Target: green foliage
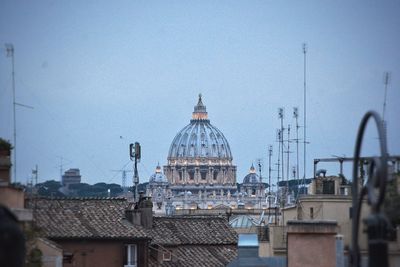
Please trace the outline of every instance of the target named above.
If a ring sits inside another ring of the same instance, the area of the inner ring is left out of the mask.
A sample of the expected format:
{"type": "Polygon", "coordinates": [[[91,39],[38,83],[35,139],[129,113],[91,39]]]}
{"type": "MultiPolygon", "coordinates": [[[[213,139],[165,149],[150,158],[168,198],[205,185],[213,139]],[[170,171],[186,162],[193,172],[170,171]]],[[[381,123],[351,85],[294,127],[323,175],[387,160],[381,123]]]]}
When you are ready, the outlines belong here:
{"type": "Polygon", "coordinates": [[[44,181],[46,182],[36,184],[35,186],[38,190],[38,194],[41,196],[54,197],[59,197],[64,196],[59,190],[61,187],[61,183],[58,181],[52,180],[48,180],[50,181],[44,181]]]}
{"type": "MultiPolygon", "coordinates": [[[[70,193],[70,196],[85,197],[109,197],[108,190],[110,190],[110,197],[116,197],[124,191],[120,185],[113,183],[109,184],[102,182],[92,185],[85,183],[73,184],[69,185],[68,189],[70,193]]],[[[65,196],[59,191],[62,186],[60,182],[52,180],[41,183],[37,183],[36,187],[40,196],[52,197],[60,197],[65,196]]],[[[145,191],[147,183],[139,185],[139,190],[145,191]]]]}
{"type": "Polygon", "coordinates": [[[28,263],[25,265],[28,267],[41,267],[42,265],[42,254],[41,250],[37,248],[32,248],[28,256],[28,263]]]}
{"type": "Polygon", "coordinates": [[[5,150],[10,151],[12,148],[13,150],[13,148],[10,142],[0,137],[0,150],[5,150]]]}
{"type": "Polygon", "coordinates": [[[39,183],[35,186],[38,187],[44,187],[48,188],[52,190],[57,190],[61,187],[61,183],[58,181],[52,180],[48,180],[50,181],[46,181],[42,183],[39,183]]]}
{"type": "Polygon", "coordinates": [[[397,181],[398,177],[399,179],[400,174],[396,174],[394,179],[387,184],[385,197],[384,204],[384,210],[389,220],[392,224],[393,227],[400,225],[400,195],[398,194],[397,181]]]}

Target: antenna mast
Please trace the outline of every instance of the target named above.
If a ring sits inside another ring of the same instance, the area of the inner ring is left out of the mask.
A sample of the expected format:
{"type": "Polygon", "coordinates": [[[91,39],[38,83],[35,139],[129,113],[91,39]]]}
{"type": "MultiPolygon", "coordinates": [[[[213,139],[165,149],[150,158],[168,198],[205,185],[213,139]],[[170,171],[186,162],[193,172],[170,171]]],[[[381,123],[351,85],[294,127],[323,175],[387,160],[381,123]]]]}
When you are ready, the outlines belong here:
{"type": "Polygon", "coordinates": [[[384,80],[385,90],[384,99],[383,108],[382,119],[384,122],[385,118],[386,103],[387,91],[387,87],[390,82],[390,74],[389,72],[385,72],[384,75],[384,80]]]}
{"type": "Polygon", "coordinates": [[[14,159],[13,168],[14,174],[13,181],[16,182],[17,172],[17,160],[16,153],[17,149],[16,134],[16,110],[15,91],[15,81],[14,62],[14,48],[13,44],[8,43],[4,45],[6,46],[7,57],[11,57],[12,61],[12,80],[13,100],[13,127],[14,147],[14,159]]]}
{"type": "Polygon", "coordinates": [[[306,173],[306,143],[307,145],[306,131],[307,127],[306,126],[306,87],[306,62],[307,44],[305,43],[303,43],[304,64],[304,167],[303,180],[303,184],[305,183],[306,173]]]}
{"type": "Polygon", "coordinates": [[[133,161],[134,161],[134,171],[133,169],[134,174],[133,178],[133,182],[135,186],[135,192],[134,199],[136,204],[138,204],[139,200],[138,192],[139,178],[139,177],[137,169],[137,162],[140,161],[141,157],[141,147],[139,143],[137,142],[133,143],[135,144],[131,143],[130,146],[129,150],[130,154],[130,160],[133,161]]]}
{"type": "Polygon", "coordinates": [[[17,145],[16,118],[16,105],[22,106],[24,107],[33,109],[33,107],[27,105],[21,104],[16,102],[15,89],[15,85],[14,56],[14,48],[13,44],[9,43],[6,43],[5,46],[6,47],[7,57],[11,57],[12,61],[12,81],[13,101],[13,128],[14,148],[13,155],[14,159],[13,166],[13,171],[14,175],[13,180],[15,184],[17,177],[17,149],[17,145]]]}
{"type": "Polygon", "coordinates": [[[276,165],[277,165],[277,197],[278,195],[279,189],[280,173],[280,157],[281,141],[280,143],[281,137],[281,130],[279,129],[277,129],[277,133],[278,149],[278,161],[276,165]]]}
{"type": "Polygon", "coordinates": [[[262,207],[261,203],[262,197],[262,192],[263,188],[262,183],[262,172],[261,159],[258,160],[259,174],[260,178],[259,185],[259,200],[260,210],[262,207]]]}
{"type": "Polygon", "coordinates": [[[387,134],[387,124],[385,120],[386,103],[387,93],[387,89],[388,85],[390,82],[390,74],[389,72],[385,72],[384,75],[384,82],[385,88],[384,99],[383,108],[382,117],[382,121],[385,137],[387,134]]]}
{"type": "Polygon", "coordinates": [[[287,140],[287,152],[286,150],[287,156],[287,183],[286,188],[287,186],[287,192],[286,192],[287,194],[289,189],[289,185],[290,171],[289,173],[290,167],[290,152],[291,154],[290,147],[290,125],[289,123],[287,131],[287,135],[288,139],[287,140]]]}
{"type": "Polygon", "coordinates": [[[278,113],[279,118],[281,122],[280,135],[281,148],[282,166],[282,180],[284,180],[284,144],[283,139],[284,129],[283,124],[284,110],[283,108],[279,108],[278,113]]]}
{"type": "Polygon", "coordinates": [[[282,165],[281,163],[282,169],[282,181],[284,181],[284,143],[283,139],[284,131],[283,124],[284,110],[283,108],[279,108],[278,111],[278,115],[281,122],[280,136],[281,150],[281,159],[282,165]]]}
{"type": "Polygon", "coordinates": [[[297,179],[297,193],[299,189],[299,144],[298,131],[300,127],[299,128],[298,121],[298,109],[299,108],[295,107],[293,109],[293,117],[295,118],[296,124],[296,171],[296,175],[297,176],[293,177],[297,179]]]}
{"type": "Polygon", "coordinates": [[[271,191],[271,165],[272,149],[272,145],[269,145],[268,153],[269,159],[269,180],[268,197],[268,216],[270,213],[270,209],[271,205],[270,201],[271,191]]]}

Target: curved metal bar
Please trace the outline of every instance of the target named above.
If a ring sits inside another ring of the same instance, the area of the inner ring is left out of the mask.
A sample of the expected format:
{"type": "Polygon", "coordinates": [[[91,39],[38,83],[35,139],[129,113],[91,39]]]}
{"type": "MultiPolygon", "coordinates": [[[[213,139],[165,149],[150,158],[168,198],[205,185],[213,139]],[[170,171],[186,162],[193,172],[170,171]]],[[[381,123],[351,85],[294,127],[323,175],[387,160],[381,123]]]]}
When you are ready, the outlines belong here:
{"type": "Polygon", "coordinates": [[[375,213],[379,212],[382,201],[383,203],[386,186],[387,174],[387,148],[385,132],[384,130],[382,121],[377,112],[369,111],[364,116],[362,120],[358,131],[355,148],[353,170],[353,182],[352,191],[353,197],[352,202],[353,208],[352,215],[352,240],[351,261],[351,265],[358,267],[360,266],[360,256],[358,242],[359,222],[363,196],[366,194],[368,195],[368,202],[372,207],[372,212],[375,213]],[[361,151],[361,147],[365,130],[368,122],[370,118],[374,119],[378,132],[380,148],[380,158],[375,160],[373,164],[371,164],[370,175],[367,185],[363,186],[360,192],[360,196],[358,196],[358,180],[359,164],[361,151]],[[375,197],[374,190],[375,187],[379,187],[379,196],[375,197]]]}

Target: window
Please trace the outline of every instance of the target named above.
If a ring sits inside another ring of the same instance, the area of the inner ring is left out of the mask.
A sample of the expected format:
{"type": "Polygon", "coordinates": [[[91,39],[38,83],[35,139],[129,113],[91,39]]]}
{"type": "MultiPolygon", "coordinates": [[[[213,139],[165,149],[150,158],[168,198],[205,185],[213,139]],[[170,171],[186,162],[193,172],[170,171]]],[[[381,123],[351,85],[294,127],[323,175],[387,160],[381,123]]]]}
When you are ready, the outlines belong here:
{"type": "Polygon", "coordinates": [[[335,194],[335,186],[334,181],[323,181],[323,194],[335,194]]]}
{"type": "Polygon", "coordinates": [[[164,251],[163,254],[163,261],[171,261],[172,256],[170,251],[164,251]]]}
{"type": "Polygon", "coordinates": [[[214,171],[213,175],[213,179],[216,180],[217,180],[218,175],[218,171],[214,171]]]}
{"type": "Polygon", "coordinates": [[[136,267],[137,265],[137,245],[135,244],[129,244],[125,245],[125,256],[126,254],[124,261],[124,267],[136,267]]]}
{"type": "Polygon", "coordinates": [[[313,219],[314,217],[314,211],[313,207],[310,207],[310,219],[313,219]]]}
{"type": "Polygon", "coordinates": [[[73,259],[73,253],[69,252],[64,252],[63,255],[63,263],[72,263],[73,259]]]}

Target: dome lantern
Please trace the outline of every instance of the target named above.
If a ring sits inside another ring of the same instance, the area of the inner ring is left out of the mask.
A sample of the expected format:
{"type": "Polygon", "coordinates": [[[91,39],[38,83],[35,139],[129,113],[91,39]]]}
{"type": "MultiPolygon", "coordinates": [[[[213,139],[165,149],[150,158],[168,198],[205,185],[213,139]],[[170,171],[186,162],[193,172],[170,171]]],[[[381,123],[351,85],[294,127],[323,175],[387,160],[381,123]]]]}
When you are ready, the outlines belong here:
{"type": "Polygon", "coordinates": [[[194,112],[192,114],[192,120],[208,120],[208,115],[206,110],[206,106],[203,104],[202,100],[202,96],[203,95],[199,94],[199,99],[197,104],[194,108],[194,112]]]}

